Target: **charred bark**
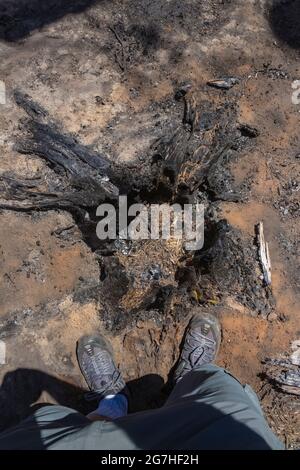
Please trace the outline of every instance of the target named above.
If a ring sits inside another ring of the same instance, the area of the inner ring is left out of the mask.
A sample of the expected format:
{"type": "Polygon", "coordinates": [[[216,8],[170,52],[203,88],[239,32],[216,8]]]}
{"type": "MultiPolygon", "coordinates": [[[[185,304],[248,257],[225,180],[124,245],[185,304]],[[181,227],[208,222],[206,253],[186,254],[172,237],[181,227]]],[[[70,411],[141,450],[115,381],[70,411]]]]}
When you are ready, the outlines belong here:
{"type": "Polygon", "coordinates": [[[2,175],[0,181],[3,197],[10,202],[0,204],[0,208],[15,210],[45,210],[55,208],[59,209],[76,210],[83,208],[97,207],[101,203],[107,200],[114,201],[118,196],[119,190],[109,179],[108,174],[110,167],[109,161],[103,156],[79,143],[73,136],[61,132],[58,125],[50,117],[46,110],[31,100],[29,96],[17,91],[15,95],[16,103],[25,110],[28,116],[23,122],[23,128],[26,134],[18,140],[15,147],[19,153],[36,155],[44,159],[47,163],[58,175],[55,182],[43,180],[20,180],[11,175],[2,175]]]}

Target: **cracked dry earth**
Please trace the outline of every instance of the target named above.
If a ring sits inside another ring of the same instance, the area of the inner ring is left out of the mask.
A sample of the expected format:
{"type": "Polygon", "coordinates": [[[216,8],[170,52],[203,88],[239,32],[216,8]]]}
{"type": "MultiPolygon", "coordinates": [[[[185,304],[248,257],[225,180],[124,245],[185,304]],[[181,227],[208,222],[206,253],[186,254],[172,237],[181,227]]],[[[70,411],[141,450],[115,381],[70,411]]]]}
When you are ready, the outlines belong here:
{"type": "MultiPolygon", "coordinates": [[[[190,0],[185,2],[156,0],[92,1],[0,1],[0,78],[6,85],[6,104],[0,104],[0,177],[31,181],[42,180],[55,187],[57,176],[50,165],[32,151],[25,156],[15,144],[24,134],[26,114],[14,99],[16,90],[26,94],[55,120],[64,135],[73,135],[82,145],[104,156],[115,165],[129,169],[133,182],[146,177],[142,169],[151,163],[156,141],[172,134],[182,124],[184,102],[175,98],[183,84],[190,84],[189,99],[195,109],[188,145],[208,140],[217,127],[219,140],[239,124],[246,124],[259,131],[255,138],[240,137],[239,145],[213,168],[197,191],[196,198],[207,207],[205,251],[188,256],[178,242],[137,242],[133,247],[115,246],[113,253],[105,253],[94,239],[94,227],[86,234],[72,211],[54,208],[47,210],[0,210],[0,233],[0,338],[6,343],[6,363],[1,366],[0,412],[2,429],[16,422],[31,411],[37,402],[57,402],[88,411],[81,394],[85,386],[77,365],[75,351],[76,340],[83,334],[105,332],[113,344],[117,362],[135,397],[133,410],[161,406],[168,393],[168,375],[177,358],[180,341],[187,321],[195,310],[211,311],[221,319],[223,338],[218,364],[227,368],[243,382],[249,383],[258,394],[271,427],[290,449],[299,446],[299,396],[283,393],[269,381],[264,360],[288,353],[292,342],[300,337],[299,308],[299,132],[300,106],[292,102],[292,82],[300,80],[299,49],[299,10],[295,1],[190,0]],[[263,286],[255,241],[255,225],[263,220],[272,263],[272,286],[268,290],[263,286]],[[239,77],[239,83],[227,91],[207,87],[207,81],[225,76],[239,77]]],[[[7,196],[3,190],[0,204],[7,203],[7,196]]]]}

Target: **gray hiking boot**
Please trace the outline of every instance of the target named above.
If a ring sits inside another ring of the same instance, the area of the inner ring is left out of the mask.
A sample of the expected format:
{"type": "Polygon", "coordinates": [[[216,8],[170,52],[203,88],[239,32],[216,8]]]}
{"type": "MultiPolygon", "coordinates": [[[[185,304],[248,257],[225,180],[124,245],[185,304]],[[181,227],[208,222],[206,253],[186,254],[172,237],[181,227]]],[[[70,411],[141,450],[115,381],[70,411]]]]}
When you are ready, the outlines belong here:
{"type": "Polygon", "coordinates": [[[97,336],[85,336],[80,339],[77,344],[77,358],[82,373],[91,391],[84,397],[88,400],[101,399],[108,395],[114,395],[122,392],[125,395],[127,395],[126,385],[121,375],[114,362],[112,347],[108,341],[101,335],[97,336]]]}
{"type": "Polygon", "coordinates": [[[221,328],[218,319],[209,313],[199,313],[192,317],[185,333],[184,342],[180,357],[174,374],[174,380],[176,384],[183,376],[195,368],[206,364],[213,363],[217,355],[221,341],[221,328]]]}

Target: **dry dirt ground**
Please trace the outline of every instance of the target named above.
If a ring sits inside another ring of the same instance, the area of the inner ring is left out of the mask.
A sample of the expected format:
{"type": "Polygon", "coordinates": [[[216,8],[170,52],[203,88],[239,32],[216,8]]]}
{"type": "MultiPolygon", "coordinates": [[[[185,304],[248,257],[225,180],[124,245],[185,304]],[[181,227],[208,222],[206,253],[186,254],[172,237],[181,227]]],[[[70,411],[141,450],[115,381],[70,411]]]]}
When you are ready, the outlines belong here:
{"type": "MultiPolygon", "coordinates": [[[[81,393],[85,386],[77,365],[75,350],[76,340],[85,333],[106,332],[114,345],[117,361],[135,396],[134,410],[159,406],[169,391],[164,385],[174,364],[185,325],[195,309],[211,310],[221,319],[223,338],[218,364],[227,368],[243,382],[249,383],[259,395],[270,425],[290,449],[300,445],[299,397],[281,393],[266,379],[264,361],[268,357],[277,357],[289,351],[291,342],[300,337],[299,306],[299,167],[300,145],[299,131],[300,105],[292,102],[292,83],[300,78],[299,2],[295,1],[239,0],[151,0],[12,1],[0,1],[0,78],[6,85],[6,104],[0,104],[0,173],[32,178],[51,173],[51,169],[36,155],[21,155],[14,146],[25,113],[14,103],[13,94],[16,89],[26,93],[60,123],[64,132],[74,134],[79,141],[120,164],[132,165],[149,152],[152,143],[181,116],[182,105],[173,98],[181,83],[190,82],[195,93],[212,103],[224,96],[236,104],[238,122],[246,123],[260,130],[254,145],[245,148],[229,165],[233,183],[245,191],[238,201],[214,200],[213,205],[220,219],[225,218],[238,232],[241,240],[254,240],[254,226],[263,220],[272,263],[272,290],[274,304],[270,312],[262,314],[259,307],[239,300],[230,289],[211,302],[201,303],[198,299],[181,306],[182,315],[172,307],[158,308],[154,301],[146,310],[140,301],[147,287],[144,283],[121,292],[109,292],[114,283],[102,277],[97,251],[83,237],[70,213],[58,210],[22,212],[0,210],[0,300],[0,336],[6,345],[6,363],[1,366],[0,412],[2,428],[21,419],[38,401],[49,400],[86,409],[81,393]],[[228,76],[239,77],[240,83],[227,91],[207,87],[207,80],[228,76]],[[116,310],[124,312],[125,320],[112,314],[114,302],[116,310]],[[110,309],[106,309],[105,290],[110,298],[110,309]],[[142,313],[136,312],[140,304],[142,313]]],[[[156,246],[145,243],[137,251],[123,256],[122,266],[133,265],[132,272],[143,274],[153,265],[161,265],[166,285],[177,286],[173,268],[179,255],[173,245],[163,247],[164,258],[155,259],[156,246]]],[[[122,283],[122,274],[113,281],[122,283]]]]}

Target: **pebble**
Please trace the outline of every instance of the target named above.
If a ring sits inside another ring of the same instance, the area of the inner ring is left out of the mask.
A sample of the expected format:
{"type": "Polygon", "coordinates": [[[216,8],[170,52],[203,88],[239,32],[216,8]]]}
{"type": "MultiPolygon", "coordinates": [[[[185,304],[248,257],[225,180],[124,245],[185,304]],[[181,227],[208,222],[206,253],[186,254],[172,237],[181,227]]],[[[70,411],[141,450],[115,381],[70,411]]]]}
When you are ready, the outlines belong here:
{"type": "Polygon", "coordinates": [[[275,312],[271,312],[268,316],[268,318],[267,316],[268,321],[273,322],[271,321],[276,321],[277,319],[277,314],[275,312]]]}

